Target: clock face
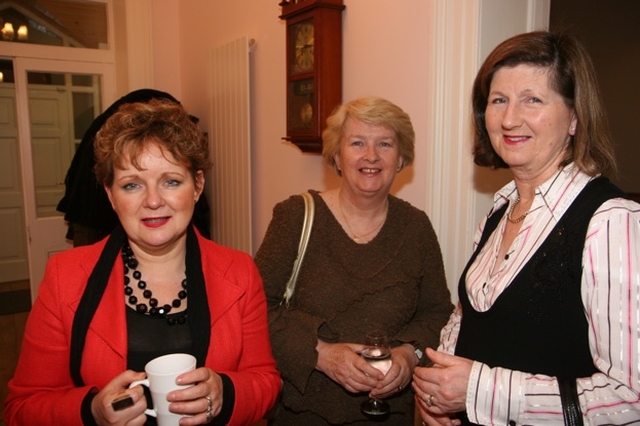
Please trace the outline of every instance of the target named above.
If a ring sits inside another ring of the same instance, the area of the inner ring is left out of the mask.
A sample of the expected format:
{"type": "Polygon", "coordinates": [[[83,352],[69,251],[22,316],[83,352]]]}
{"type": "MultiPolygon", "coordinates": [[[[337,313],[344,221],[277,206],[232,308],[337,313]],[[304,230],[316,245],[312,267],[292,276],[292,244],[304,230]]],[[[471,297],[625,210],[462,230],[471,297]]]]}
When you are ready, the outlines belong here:
{"type": "Polygon", "coordinates": [[[278,0],[282,9],[281,19],[286,22],[284,29],[284,61],[286,82],[286,136],[282,138],[297,146],[303,153],[322,153],[322,133],[327,118],[335,107],[342,102],[342,32],[344,0],[278,0]]]}
{"type": "Polygon", "coordinates": [[[313,107],[314,101],[314,83],[313,79],[304,79],[290,82],[289,118],[289,128],[294,131],[305,130],[309,130],[313,129],[314,111],[313,107]]]}
{"type": "Polygon", "coordinates": [[[292,42],[293,50],[292,55],[293,65],[292,69],[294,73],[311,71],[313,69],[315,56],[314,49],[314,26],[312,21],[308,20],[292,26],[292,42]]]}

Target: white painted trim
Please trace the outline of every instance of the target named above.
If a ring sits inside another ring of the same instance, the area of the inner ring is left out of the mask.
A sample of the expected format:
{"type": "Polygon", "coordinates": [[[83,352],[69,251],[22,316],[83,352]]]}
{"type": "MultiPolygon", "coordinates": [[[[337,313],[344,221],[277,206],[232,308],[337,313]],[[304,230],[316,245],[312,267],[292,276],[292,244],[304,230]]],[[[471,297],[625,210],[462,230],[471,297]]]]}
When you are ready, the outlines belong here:
{"type": "Polygon", "coordinates": [[[128,77],[129,89],[133,90],[141,88],[154,87],[153,69],[152,10],[152,0],[125,0],[126,20],[127,46],[128,77]]]}
{"type": "Polygon", "coordinates": [[[0,55],[7,57],[16,57],[42,59],[78,61],[100,63],[113,63],[115,56],[113,50],[105,50],[57,46],[41,45],[13,42],[2,42],[0,45],[0,55]]]}
{"type": "Polygon", "coordinates": [[[549,28],[550,14],[550,4],[551,0],[528,0],[528,8],[527,31],[531,31],[549,28]]]}
{"type": "Polygon", "coordinates": [[[510,0],[430,0],[428,4],[429,32],[427,43],[430,67],[426,77],[428,81],[427,149],[426,202],[425,209],[433,224],[441,245],[448,285],[451,291],[453,301],[457,301],[457,286],[459,278],[471,254],[472,240],[478,223],[491,207],[494,191],[510,178],[508,172],[496,172],[474,166],[472,157],[471,96],[472,84],[478,69],[485,56],[497,43],[520,32],[548,28],[550,8],[550,0],[527,0],[526,4],[514,3],[510,0]]]}
{"type": "Polygon", "coordinates": [[[470,152],[470,92],[477,65],[479,15],[480,9],[478,1],[453,2],[449,0],[428,1],[429,31],[428,50],[429,62],[433,64],[428,73],[427,126],[427,138],[429,142],[427,153],[426,211],[432,221],[440,242],[443,255],[447,280],[453,299],[457,300],[456,288],[459,275],[470,255],[471,239],[476,225],[472,207],[474,197],[472,160],[470,152]]]}

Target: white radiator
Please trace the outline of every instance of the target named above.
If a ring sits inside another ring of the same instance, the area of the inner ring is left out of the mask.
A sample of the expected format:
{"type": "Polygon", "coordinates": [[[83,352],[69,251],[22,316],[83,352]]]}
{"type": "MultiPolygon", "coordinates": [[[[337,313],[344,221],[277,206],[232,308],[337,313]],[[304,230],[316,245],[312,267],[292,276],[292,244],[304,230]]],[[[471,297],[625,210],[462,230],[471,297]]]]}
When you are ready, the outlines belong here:
{"type": "Polygon", "coordinates": [[[250,131],[250,83],[249,79],[251,46],[254,42],[246,37],[242,38],[218,47],[212,51],[210,58],[211,92],[211,126],[209,134],[213,164],[210,186],[212,218],[212,239],[220,244],[252,254],[251,178],[250,131]]]}

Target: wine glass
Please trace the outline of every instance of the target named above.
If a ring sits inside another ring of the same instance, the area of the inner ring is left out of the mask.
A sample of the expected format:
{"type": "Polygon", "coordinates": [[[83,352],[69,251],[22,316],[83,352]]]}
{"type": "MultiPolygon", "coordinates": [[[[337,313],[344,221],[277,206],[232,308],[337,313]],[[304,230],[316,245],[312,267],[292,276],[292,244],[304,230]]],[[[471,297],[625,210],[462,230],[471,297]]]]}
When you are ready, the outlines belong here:
{"type": "MultiPolygon", "coordinates": [[[[385,375],[392,365],[391,352],[388,336],[384,333],[379,331],[369,333],[366,337],[364,347],[360,355],[372,366],[378,369],[385,375]]],[[[365,401],[361,405],[362,412],[368,415],[377,417],[387,415],[390,410],[389,404],[382,400],[372,397],[365,401]]]]}

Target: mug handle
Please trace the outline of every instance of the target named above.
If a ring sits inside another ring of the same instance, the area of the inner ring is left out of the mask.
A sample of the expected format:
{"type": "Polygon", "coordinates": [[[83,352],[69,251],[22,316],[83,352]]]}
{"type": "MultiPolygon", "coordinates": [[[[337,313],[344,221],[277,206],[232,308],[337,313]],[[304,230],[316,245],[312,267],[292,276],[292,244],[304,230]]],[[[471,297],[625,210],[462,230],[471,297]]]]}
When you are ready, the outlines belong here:
{"type": "MultiPolygon", "coordinates": [[[[148,379],[144,379],[144,380],[135,381],[130,384],[128,388],[130,389],[131,388],[138,385],[142,385],[147,387],[151,386],[149,385],[149,381],[148,379]]],[[[149,408],[145,409],[145,414],[153,417],[157,417],[157,413],[154,411],[156,410],[148,409],[149,408]]]]}

